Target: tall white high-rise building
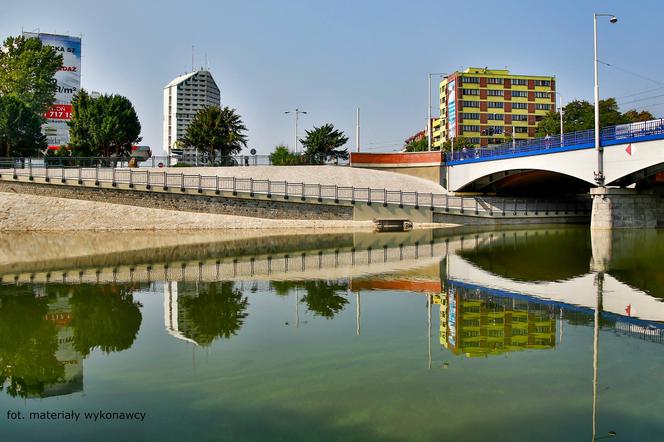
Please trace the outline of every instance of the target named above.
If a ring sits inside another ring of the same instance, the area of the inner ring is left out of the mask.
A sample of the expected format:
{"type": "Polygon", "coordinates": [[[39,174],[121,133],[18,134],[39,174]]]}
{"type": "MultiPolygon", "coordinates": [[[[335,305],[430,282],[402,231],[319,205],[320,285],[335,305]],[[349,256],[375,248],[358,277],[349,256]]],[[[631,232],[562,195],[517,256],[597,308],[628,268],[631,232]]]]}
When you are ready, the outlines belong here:
{"type": "Polygon", "coordinates": [[[200,70],[177,77],[164,87],[164,102],[163,135],[164,149],[169,156],[176,155],[184,162],[195,164],[199,161],[195,151],[186,149],[178,145],[177,141],[184,137],[187,128],[199,110],[207,106],[221,106],[221,99],[220,90],[209,71],[205,70],[200,70]]]}

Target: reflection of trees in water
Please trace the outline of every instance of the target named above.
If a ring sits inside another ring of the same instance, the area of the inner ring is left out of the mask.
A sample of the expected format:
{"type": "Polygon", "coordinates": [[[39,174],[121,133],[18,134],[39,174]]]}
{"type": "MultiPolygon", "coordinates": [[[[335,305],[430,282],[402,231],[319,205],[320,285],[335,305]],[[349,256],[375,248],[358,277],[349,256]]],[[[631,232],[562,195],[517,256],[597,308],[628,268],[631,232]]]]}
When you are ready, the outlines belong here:
{"type": "Polygon", "coordinates": [[[248,316],[246,310],[248,306],[248,300],[239,289],[235,288],[233,282],[220,282],[216,283],[182,284],[178,289],[183,293],[178,302],[185,312],[189,330],[185,335],[202,345],[208,345],[219,337],[227,339],[236,334],[244,323],[244,319],[248,316]],[[195,291],[191,296],[188,291],[195,291]]]}
{"type": "Polygon", "coordinates": [[[27,397],[41,394],[44,390],[45,385],[56,382],[64,376],[64,365],[56,359],[55,354],[58,348],[57,330],[54,324],[45,319],[48,312],[48,300],[44,298],[34,298],[30,289],[21,294],[7,287],[3,287],[0,296],[0,390],[4,390],[11,396],[27,397]]]}
{"type": "Polygon", "coordinates": [[[87,356],[93,349],[98,348],[107,353],[124,350],[131,347],[137,336],[142,320],[142,315],[139,308],[141,304],[134,300],[131,288],[124,286],[107,286],[79,285],[70,287],[72,312],[73,318],[71,324],[74,330],[75,347],[83,356],[87,356]]]}
{"type": "Polygon", "coordinates": [[[307,292],[299,301],[306,303],[308,310],[312,312],[316,315],[331,319],[344,308],[349,301],[346,297],[339,294],[339,292],[345,293],[349,284],[343,282],[319,280],[311,281],[275,281],[271,282],[271,288],[279,295],[287,295],[290,290],[297,288],[303,289],[307,292]]]}
{"type": "Polygon", "coordinates": [[[84,357],[97,347],[106,352],[120,351],[131,347],[137,335],[142,319],[139,303],[134,301],[131,286],[63,285],[54,284],[43,286],[2,287],[0,291],[0,385],[12,396],[29,397],[42,395],[47,385],[64,382],[65,370],[64,363],[56,358],[56,353],[59,349],[58,330],[68,326],[73,332],[73,348],[84,357]],[[33,291],[37,288],[44,290],[38,297],[33,291]]]}

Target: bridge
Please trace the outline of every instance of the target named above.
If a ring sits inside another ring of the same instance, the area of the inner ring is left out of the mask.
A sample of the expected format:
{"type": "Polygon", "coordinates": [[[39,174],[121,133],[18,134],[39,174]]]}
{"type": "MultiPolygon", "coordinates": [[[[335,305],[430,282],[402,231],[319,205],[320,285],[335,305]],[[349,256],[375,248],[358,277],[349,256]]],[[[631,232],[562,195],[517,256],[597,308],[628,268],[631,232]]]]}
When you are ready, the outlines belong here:
{"type": "MultiPolygon", "coordinates": [[[[597,154],[595,150],[594,130],[587,130],[555,136],[503,144],[489,148],[458,150],[447,156],[447,189],[454,192],[543,193],[553,193],[586,192],[596,185],[594,173],[597,169],[597,154]]],[[[601,130],[600,143],[604,151],[604,173],[606,186],[628,186],[653,177],[664,170],[664,119],[607,127],[601,130]]]]}

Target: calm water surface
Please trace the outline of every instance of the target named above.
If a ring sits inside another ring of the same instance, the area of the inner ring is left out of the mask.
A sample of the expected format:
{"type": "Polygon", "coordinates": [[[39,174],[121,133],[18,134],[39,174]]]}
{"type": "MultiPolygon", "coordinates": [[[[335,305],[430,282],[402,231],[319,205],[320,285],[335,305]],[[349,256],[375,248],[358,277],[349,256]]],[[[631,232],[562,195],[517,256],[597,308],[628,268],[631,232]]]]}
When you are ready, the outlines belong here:
{"type": "Polygon", "coordinates": [[[586,228],[546,228],[492,232],[425,231],[406,234],[356,234],[211,243],[39,262],[26,260],[0,269],[0,440],[174,440],[319,440],[396,441],[419,440],[520,441],[600,440],[651,441],[664,440],[664,232],[590,233],[586,228]],[[48,412],[146,413],[142,421],[118,413],[107,418],[47,419],[33,413],[48,412]],[[9,412],[21,412],[24,419],[9,418],[9,412]]]}

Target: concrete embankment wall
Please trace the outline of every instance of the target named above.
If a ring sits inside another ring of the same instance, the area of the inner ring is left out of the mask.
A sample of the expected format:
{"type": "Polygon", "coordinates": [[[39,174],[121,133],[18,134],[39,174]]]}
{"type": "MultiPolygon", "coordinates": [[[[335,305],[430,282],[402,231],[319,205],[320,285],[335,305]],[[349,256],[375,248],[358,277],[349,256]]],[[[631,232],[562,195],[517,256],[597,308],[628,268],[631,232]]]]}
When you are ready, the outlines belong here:
{"type": "Polygon", "coordinates": [[[200,194],[194,189],[187,189],[183,192],[164,192],[154,188],[150,191],[111,188],[110,183],[103,183],[99,186],[66,185],[51,183],[47,184],[12,181],[0,181],[0,192],[7,192],[120,204],[159,209],[252,217],[273,219],[326,220],[353,220],[353,207],[349,205],[330,205],[290,200],[284,201],[258,194],[252,198],[233,197],[229,198],[206,191],[200,194]]]}

